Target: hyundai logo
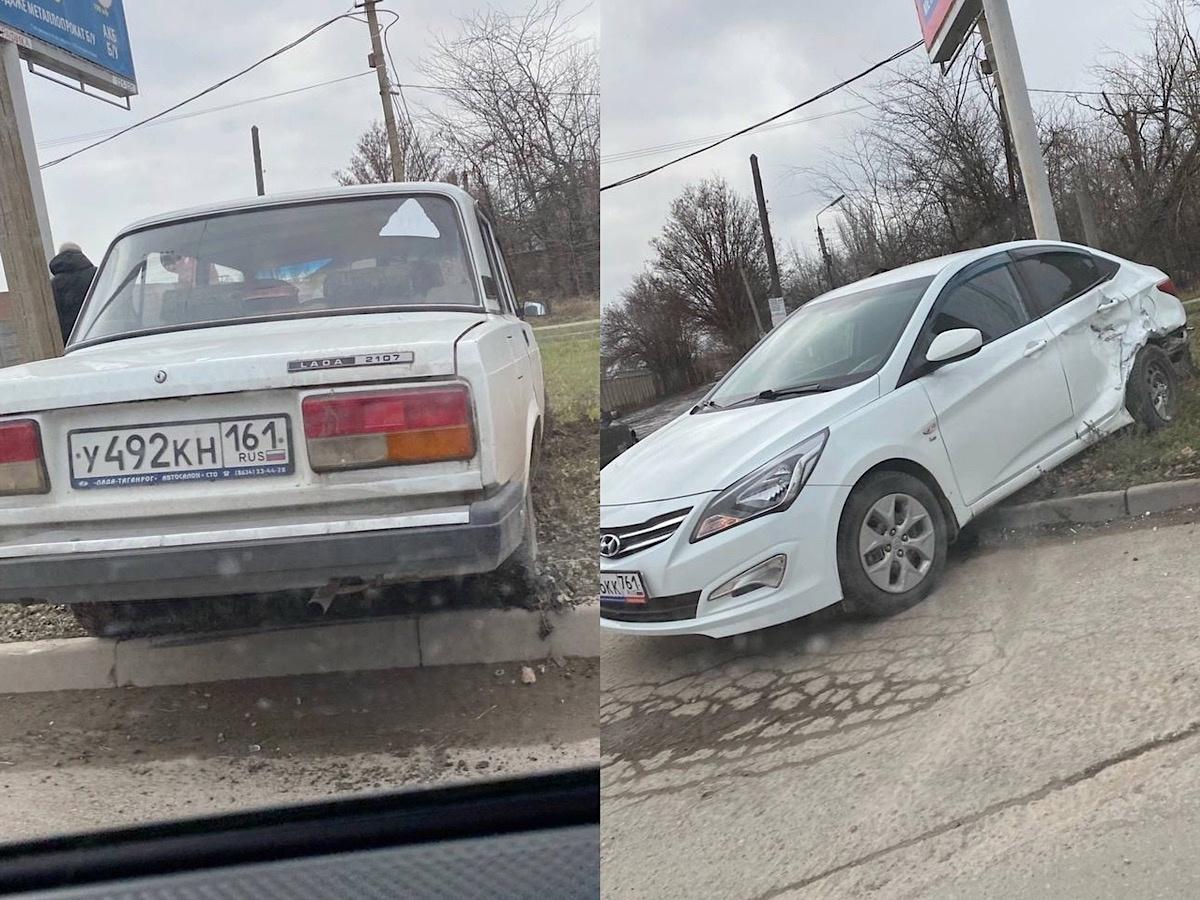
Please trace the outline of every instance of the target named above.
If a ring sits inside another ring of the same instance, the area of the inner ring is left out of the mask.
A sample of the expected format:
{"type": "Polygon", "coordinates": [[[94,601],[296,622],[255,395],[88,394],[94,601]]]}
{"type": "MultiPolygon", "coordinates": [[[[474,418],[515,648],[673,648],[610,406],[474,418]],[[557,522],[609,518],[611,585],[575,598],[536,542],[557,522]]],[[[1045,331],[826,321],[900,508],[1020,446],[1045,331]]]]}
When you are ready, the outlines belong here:
{"type": "Polygon", "coordinates": [[[600,555],[608,559],[614,557],[620,552],[621,546],[621,541],[619,536],[615,534],[602,534],[600,542],[600,555]]]}

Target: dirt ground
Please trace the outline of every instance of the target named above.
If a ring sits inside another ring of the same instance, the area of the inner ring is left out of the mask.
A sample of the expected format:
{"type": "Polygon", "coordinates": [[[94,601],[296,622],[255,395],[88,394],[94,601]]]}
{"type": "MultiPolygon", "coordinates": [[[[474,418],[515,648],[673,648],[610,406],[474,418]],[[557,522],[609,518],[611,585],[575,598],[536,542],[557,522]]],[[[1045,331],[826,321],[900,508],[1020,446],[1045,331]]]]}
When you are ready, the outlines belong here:
{"type": "Polygon", "coordinates": [[[507,776],[565,766],[590,766],[598,759],[598,664],[593,660],[535,665],[536,684],[521,684],[519,665],[471,666],[224,682],[184,687],[0,695],[0,841],[172,817],[314,799],[343,792],[383,790],[469,778],[507,776]]]}
{"type": "MultiPolygon", "coordinates": [[[[453,605],[562,608],[594,600],[597,582],[595,539],[598,530],[599,469],[596,424],[583,420],[556,426],[545,447],[542,469],[534,494],[539,538],[539,582],[534,593],[500,574],[456,582],[444,581],[405,587],[392,587],[337,599],[326,617],[347,619],[396,614],[453,605]]],[[[148,631],[267,627],[306,620],[305,595],[253,596],[158,603],[151,619],[138,623],[148,631]]],[[[84,636],[68,608],[62,606],[0,604],[0,642],[84,636]]]]}

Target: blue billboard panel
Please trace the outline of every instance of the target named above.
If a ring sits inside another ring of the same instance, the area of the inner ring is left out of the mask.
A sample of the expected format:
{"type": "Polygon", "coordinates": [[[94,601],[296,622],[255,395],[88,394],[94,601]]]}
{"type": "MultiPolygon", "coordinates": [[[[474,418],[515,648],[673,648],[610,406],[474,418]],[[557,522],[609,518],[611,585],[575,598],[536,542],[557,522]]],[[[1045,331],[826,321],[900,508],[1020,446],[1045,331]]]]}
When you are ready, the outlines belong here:
{"type": "MultiPolygon", "coordinates": [[[[0,29],[6,32],[15,31],[36,41],[72,55],[132,85],[136,80],[122,0],[0,0],[0,29]]],[[[13,40],[20,45],[37,50],[36,44],[31,45],[18,36],[13,40]]]]}

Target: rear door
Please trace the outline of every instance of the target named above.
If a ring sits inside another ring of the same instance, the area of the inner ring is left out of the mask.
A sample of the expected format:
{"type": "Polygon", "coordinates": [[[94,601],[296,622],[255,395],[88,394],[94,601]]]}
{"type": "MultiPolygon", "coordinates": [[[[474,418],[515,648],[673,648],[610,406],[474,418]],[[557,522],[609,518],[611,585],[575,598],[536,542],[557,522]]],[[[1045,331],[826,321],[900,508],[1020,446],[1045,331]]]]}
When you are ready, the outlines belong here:
{"type": "Polygon", "coordinates": [[[978,328],[986,343],[975,356],[940,367],[919,380],[929,397],[964,500],[972,505],[1047,457],[1072,437],[1072,409],[1063,370],[1048,327],[1043,321],[1034,319],[1024,305],[1007,253],[971,265],[952,281],[937,299],[909,365],[920,364],[934,335],[957,328],[978,328]]]}
{"type": "Polygon", "coordinates": [[[1043,318],[1059,351],[1072,400],[1076,432],[1080,436],[1099,427],[1123,408],[1124,399],[1118,365],[1119,356],[1108,342],[1120,339],[1119,332],[1132,313],[1129,297],[1115,286],[1113,279],[1120,268],[1117,264],[1082,251],[1065,248],[1035,249],[1014,252],[1014,268],[1024,287],[1034,314],[1043,318]]]}

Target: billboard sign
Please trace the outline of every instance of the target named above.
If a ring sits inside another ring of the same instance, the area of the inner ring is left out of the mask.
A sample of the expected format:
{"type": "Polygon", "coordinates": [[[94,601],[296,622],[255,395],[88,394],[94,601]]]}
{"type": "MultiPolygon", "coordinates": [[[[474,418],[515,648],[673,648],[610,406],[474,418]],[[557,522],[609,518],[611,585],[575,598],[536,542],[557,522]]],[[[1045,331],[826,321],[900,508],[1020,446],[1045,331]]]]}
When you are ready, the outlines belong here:
{"type": "Polygon", "coordinates": [[[966,39],[981,10],[981,0],[915,0],[925,42],[932,61],[936,63],[948,62],[953,58],[966,39]]]}
{"type": "Polygon", "coordinates": [[[0,0],[0,37],[18,45],[22,57],[44,67],[117,96],[125,97],[138,93],[122,0],[0,0]]]}

